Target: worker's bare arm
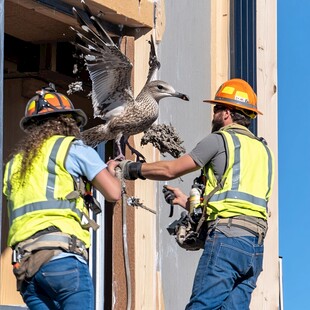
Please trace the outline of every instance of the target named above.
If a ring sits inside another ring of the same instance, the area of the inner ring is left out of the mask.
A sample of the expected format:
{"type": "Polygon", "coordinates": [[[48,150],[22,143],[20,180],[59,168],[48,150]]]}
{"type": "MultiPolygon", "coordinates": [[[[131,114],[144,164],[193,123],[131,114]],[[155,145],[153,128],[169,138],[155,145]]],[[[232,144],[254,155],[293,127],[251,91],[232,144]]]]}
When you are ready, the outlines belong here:
{"type": "Polygon", "coordinates": [[[167,161],[160,161],[152,163],[143,163],[141,169],[141,173],[145,178],[155,180],[170,180],[200,169],[200,168],[189,155],[186,154],[175,160],[167,161]]]}
{"type": "Polygon", "coordinates": [[[118,166],[121,168],[123,177],[128,180],[134,180],[138,178],[145,179],[145,178],[153,180],[169,180],[174,179],[181,176],[197,170],[201,168],[198,164],[196,164],[192,157],[187,154],[179,158],[174,160],[164,161],[159,161],[151,163],[147,163],[135,162],[129,160],[125,160],[120,162],[112,160],[108,162],[109,168],[110,169],[116,168],[118,166]]]}
{"type": "Polygon", "coordinates": [[[107,168],[102,170],[95,176],[95,177],[92,181],[92,183],[96,189],[100,191],[102,195],[106,198],[107,201],[113,202],[119,200],[121,197],[121,187],[119,179],[117,177],[110,173],[108,169],[107,168]]]}

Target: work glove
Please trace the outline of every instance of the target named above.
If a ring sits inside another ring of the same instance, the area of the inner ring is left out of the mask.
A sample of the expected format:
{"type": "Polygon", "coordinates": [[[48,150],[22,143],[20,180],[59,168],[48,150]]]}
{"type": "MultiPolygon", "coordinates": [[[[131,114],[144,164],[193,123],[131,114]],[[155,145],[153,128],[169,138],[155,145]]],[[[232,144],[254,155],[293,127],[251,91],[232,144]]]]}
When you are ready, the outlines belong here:
{"type": "Polygon", "coordinates": [[[141,171],[142,162],[136,162],[128,160],[124,160],[120,162],[118,166],[121,168],[123,178],[127,180],[135,180],[138,178],[145,180],[146,178],[142,176],[141,171]]]}

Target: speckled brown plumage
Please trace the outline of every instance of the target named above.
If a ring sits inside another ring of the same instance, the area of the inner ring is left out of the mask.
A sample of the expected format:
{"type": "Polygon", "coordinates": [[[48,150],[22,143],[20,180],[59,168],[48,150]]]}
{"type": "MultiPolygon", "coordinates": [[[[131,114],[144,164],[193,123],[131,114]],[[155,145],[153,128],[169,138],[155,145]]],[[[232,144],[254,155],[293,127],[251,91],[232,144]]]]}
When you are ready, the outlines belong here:
{"type": "Polygon", "coordinates": [[[129,136],[137,134],[146,130],[157,120],[159,111],[158,103],[162,98],[169,97],[177,97],[184,100],[189,100],[187,96],[178,92],[166,82],[158,80],[152,81],[156,70],[159,68],[160,64],[156,56],[154,43],[152,37],[150,43],[151,47],[149,65],[150,65],[148,77],[145,85],[137,97],[133,97],[130,80],[132,65],[128,58],[123,54],[119,50],[103,27],[98,16],[92,14],[86,4],[82,1],[85,11],[89,16],[90,21],[93,23],[93,27],[87,24],[75,9],[72,9],[80,25],[81,29],[77,30],[73,28],[80,40],[83,44],[76,42],[74,43],[77,48],[82,51],[92,82],[92,103],[94,110],[94,117],[99,117],[103,119],[104,124],[92,128],[87,130],[82,133],[85,143],[93,147],[104,141],[115,140],[119,151],[118,158],[124,158],[120,145],[120,141],[123,136],[126,144],[139,156],[143,156],[127,144],[129,136]],[[92,30],[94,26],[96,31],[92,30]]]}

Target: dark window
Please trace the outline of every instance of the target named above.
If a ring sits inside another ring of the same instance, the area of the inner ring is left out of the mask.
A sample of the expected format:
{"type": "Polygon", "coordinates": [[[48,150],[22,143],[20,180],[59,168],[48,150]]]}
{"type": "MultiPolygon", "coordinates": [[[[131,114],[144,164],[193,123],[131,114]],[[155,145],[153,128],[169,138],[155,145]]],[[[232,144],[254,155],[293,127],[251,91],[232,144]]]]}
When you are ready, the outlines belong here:
{"type": "Polygon", "coordinates": [[[40,45],[36,44],[33,44],[29,42],[23,41],[7,34],[5,34],[4,39],[4,59],[17,64],[17,68],[18,72],[35,72],[39,71],[40,55],[40,45]]]}
{"type": "MultiPolygon", "coordinates": [[[[249,1],[247,0],[231,0],[230,3],[231,10],[230,11],[230,78],[241,78],[247,81],[251,85],[255,92],[257,92],[257,82],[256,75],[257,77],[256,64],[256,0],[249,1]]],[[[250,129],[255,135],[257,131],[257,122],[255,118],[250,127],[250,129]]]]}

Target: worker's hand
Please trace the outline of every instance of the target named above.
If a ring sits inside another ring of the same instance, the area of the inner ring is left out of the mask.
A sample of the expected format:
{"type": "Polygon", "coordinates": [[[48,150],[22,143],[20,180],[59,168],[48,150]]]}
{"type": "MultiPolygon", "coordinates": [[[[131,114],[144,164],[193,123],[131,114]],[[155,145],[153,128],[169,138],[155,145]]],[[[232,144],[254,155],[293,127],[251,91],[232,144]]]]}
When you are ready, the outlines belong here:
{"type": "Polygon", "coordinates": [[[187,206],[188,196],[186,195],[178,188],[170,186],[166,185],[168,186],[165,186],[167,190],[171,191],[173,193],[174,197],[174,198],[172,201],[172,202],[174,205],[178,205],[186,209],[187,209],[187,206]]]}
{"type": "Polygon", "coordinates": [[[124,160],[120,162],[119,163],[118,165],[121,169],[123,178],[129,180],[135,180],[138,178],[145,180],[141,173],[141,169],[142,163],[140,162],[136,162],[128,160],[124,160]]]}
{"type": "Polygon", "coordinates": [[[167,186],[165,185],[164,184],[163,191],[164,197],[166,201],[169,205],[173,205],[173,200],[176,198],[174,192],[172,190],[168,190],[167,186]]]}
{"type": "MultiPolygon", "coordinates": [[[[111,175],[118,177],[117,172],[116,174],[117,170],[116,167],[118,167],[119,163],[118,161],[110,160],[107,163],[107,167],[108,165],[107,169],[111,175]]],[[[119,167],[118,170],[120,170],[119,167]]]]}

